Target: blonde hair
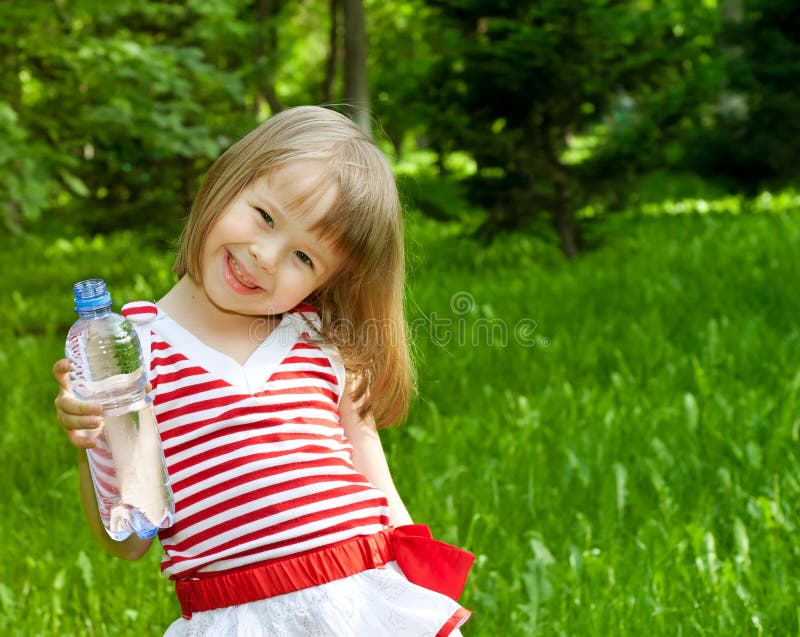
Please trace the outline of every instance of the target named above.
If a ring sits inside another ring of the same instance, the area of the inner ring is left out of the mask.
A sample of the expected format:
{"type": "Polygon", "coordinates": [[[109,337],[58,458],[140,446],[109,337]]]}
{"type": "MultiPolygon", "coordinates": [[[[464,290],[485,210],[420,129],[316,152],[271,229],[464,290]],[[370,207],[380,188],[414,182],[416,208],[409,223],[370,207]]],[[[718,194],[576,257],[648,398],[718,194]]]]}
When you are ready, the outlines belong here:
{"type": "Polygon", "coordinates": [[[394,177],[387,160],[376,144],[346,117],[323,107],[305,106],[286,110],[270,118],[228,149],[210,168],[195,200],[181,239],[180,251],[173,269],[179,277],[186,275],[201,283],[201,248],[213,224],[242,190],[253,180],[290,161],[300,159],[322,160],[328,169],[324,179],[337,185],[338,198],[316,227],[344,256],[344,266],[308,299],[321,317],[321,335],[338,347],[351,383],[352,396],[363,418],[371,413],[381,428],[406,417],[414,384],[403,311],[404,265],[402,213],[394,177]]]}

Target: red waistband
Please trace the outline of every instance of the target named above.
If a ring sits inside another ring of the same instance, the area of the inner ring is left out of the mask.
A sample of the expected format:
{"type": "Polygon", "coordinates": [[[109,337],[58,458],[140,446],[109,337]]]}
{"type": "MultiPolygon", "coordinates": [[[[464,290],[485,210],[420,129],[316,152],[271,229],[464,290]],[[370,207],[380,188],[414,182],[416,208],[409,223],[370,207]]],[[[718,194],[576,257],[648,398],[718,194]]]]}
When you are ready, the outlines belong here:
{"type": "Polygon", "coordinates": [[[193,613],[252,602],[331,582],[374,568],[378,568],[395,559],[401,570],[411,582],[457,599],[463,589],[469,569],[474,559],[471,553],[433,539],[426,525],[409,525],[386,530],[374,535],[356,537],[336,544],[270,561],[238,571],[190,580],[177,580],[174,585],[184,618],[189,619],[193,613]]]}

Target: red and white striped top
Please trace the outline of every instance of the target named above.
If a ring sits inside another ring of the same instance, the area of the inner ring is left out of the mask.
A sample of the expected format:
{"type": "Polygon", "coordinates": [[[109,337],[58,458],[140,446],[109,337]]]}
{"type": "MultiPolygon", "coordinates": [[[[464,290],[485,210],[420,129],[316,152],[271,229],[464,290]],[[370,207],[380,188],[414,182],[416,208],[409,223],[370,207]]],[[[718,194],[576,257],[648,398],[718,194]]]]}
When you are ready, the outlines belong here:
{"type": "Polygon", "coordinates": [[[174,580],[220,573],[383,530],[389,525],[386,497],[352,466],[352,449],[339,422],[338,404],[345,372],[335,352],[309,338],[307,320],[319,321],[312,308],[306,305],[284,315],[282,321],[243,365],[204,344],[153,304],[134,301],[121,310],[150,345],[149,379],[153,386],[154,407],[176,505],[174,525],[158,533],[165,552],[161,571],[174,580]]]}

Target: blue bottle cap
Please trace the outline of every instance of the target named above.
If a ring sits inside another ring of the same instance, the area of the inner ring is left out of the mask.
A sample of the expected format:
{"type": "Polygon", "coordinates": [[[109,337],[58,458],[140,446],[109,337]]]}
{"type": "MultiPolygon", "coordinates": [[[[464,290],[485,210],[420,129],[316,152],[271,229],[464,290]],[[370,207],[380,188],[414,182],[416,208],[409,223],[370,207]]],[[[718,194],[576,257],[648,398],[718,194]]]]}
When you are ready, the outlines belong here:
{"type": "Polygon", "coordinates": [[[102,309],[111,306],[111,297],[107,290],[106,285],[103,279],[90,279],[74,284],[73,288],[75,307],[76,312],[82,312],[102,309]]]}

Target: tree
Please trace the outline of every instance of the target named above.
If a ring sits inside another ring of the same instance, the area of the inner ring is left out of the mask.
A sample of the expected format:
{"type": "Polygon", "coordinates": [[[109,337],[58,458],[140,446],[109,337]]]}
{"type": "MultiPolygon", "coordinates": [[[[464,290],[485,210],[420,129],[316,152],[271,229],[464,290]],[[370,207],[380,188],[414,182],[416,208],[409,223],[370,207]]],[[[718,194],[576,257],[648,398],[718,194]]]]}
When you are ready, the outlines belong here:
{"type": "Polygon", "coordinates": [[[276,113],[283,110],[283,105],[275,90],[275,71],[278,60],[278,34],[276,18],[286,0],[256,0],[256,21],[257,27],[254,32],[255,40],[255,62],[253,66],[252,80],[256,88],[256,101],[254,113],[257,118],[262,109],[265,101],[271,112],[276,113]]]}
{"type": "Polygon", "coordinates": [[[345,55],[344,65],[345,87],[345,101],[351,117],[365,133],[371,134],[369,87],[367,71],[367,48],[366,29],[363,0],[343,0],[344,21],[345,55]]]}
{"type": "Polygon", "coordinates": [[[709,177],[726,179],[729,186],[752,194],[764,186],[783,186],[797,183],[800,178],[800,8],[797,3],[778,0],[749,0],[745,2],[727,2],[724,27],[720,40],[721,45],[720,58],[724,66],[726,85],[707,126],[699,129],[693,141],[686,163],[689,167],[709,177]]]}
{"type": "Polygon", "coordinates": [[[225,0],[218,3],[122,0],[109,5],[99,0],[77,0],[67,3],[0,3],[0,133],[6,142],[0,152],[0,222],[20,231],[45,213],[90,232],[104,232],[119,227],[139,228],[173,237],[189,207],[201,176],[218,154],[260,120],[287,104],[312,102],[311,90],[319,81],[312,72],[319,67],[321,77],[324,50],[313,47],[325,16],[324,7],[274,0],[225,0]],[[288,43],[278,42],[279,31],[288,43]]]}
{"type": "Polygon", "coordinates": [[[339,52],[340,32],[340,0],[329,0],[329,20],[328,43],[328,51],[325,63],[325,71],[320,93],[320,97],[319,102],[328,104],[332,102],[334,98],[334,94],[336,77],[336,73],[340,56],[339,52]]]}
{"type": "MultiPolygon", "coordinates": [[[[71,171],[76,163],[71,154],[59,151],[61,140],[60,131],[50,131],[49,122],[42,114],[34,111],[36,103],[44,99],[50,89],[46,83],[59,80],[67,61],[53,47],[54,35],[61,29],[59,15],[47,7],[37,4],[4,3],[0,7],[0,136],[3,140],[0,150],[0,220],[7,229],[16,233],[22,232],[25,224],[39,217],[43,209],[61,194],[74,191],[80,196],[87,188],[71,171]],[[36,25],[35,31],[24,25],[36,25]]],[[[72,93],[77,87],[73,84],[68,88],[72,93]]]]}
{"type": "MultiPolygon", "coordinates": [[[[6,3],[0,6],[0,43],[6,63],[0,73],[3,96],[7,101],[1,118],[10,138],[29,147],[11,164],[33,184],[22,191],[0,175],[0,198],[10,202],[3,206],[6,223],[15,223],[15,207],[30,221],[47,209],[61,211],[64,219],[77,219],[90,231],[105,231],[120,226],[158,228],[171,218],[177,225],[193,195],[198,175],[242,125],[241,106],[244,99],[240,75],[223,71],[209,62],[197,39],[207,33],[207,25],[224,17],[230,6],[199,7],[199,11],[170,3],[119,2],[111,6],[96,0],[80,0],[52,5],[6,3]]],[[[214,30],[220,39],[228,36],[224,26],[214,30]]]]}
{"type": "Polygon", "coordinates": [[[697,62],[704,49],[697,39],[715,12],[688,2],[641,3],[616,0],[577,0],[567,3],[557,0],[486,2],[482,0],[430,0],[429,4],[439,10],[443,25],[450,30],[448,53],[432,71],[425,97],[431,104],[431,136],[442,153],[457,148],[471,152],[479,169],[468,185],[471,198],[485,206],[490,216],[481,231],[486,235],[505,230],[532,227],[545,214],[557,232],[564,253],[571,257],[577,253],[581,239],[575,213],[588,199],[575,176],[576,168],[564,158],[572,136],[582,134],[612,115],[623,97],[633,102],[639,120],[652,123],[647,105],[665,94],[676,97],[669,89],[697,62]]]}

